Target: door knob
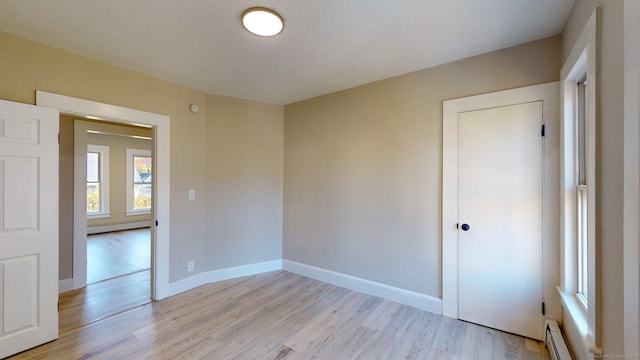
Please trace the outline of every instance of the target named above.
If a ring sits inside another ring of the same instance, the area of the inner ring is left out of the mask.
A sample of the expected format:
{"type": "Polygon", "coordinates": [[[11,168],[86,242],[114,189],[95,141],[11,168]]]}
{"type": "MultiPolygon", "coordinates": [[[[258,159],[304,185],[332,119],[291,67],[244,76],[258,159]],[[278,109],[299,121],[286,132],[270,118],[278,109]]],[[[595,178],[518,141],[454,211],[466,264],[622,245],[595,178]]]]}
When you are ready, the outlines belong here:
{"type": "Polygon", "coordinates": [[[462,224],[461,227],[461,228],[463,231],[467,231],[470,230],[470,225],[466,224],[462,224]]]}

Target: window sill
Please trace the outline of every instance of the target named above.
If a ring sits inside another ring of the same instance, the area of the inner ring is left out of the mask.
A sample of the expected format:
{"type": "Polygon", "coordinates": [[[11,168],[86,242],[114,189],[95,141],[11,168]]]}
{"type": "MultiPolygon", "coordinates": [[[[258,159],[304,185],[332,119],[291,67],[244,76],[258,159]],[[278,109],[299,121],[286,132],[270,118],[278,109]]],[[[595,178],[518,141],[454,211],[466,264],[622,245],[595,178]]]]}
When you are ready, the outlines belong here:
{"type": "Polygon", "coordinates": [[[87,214],[87,218],[88,220],[93,219],[108,218],[112,217],[111,216],[110,212],[105,212],[103,213],[99,213],[87,214]]]}
{"type": "Polygon", "coordinates": [[[592,354],[601,355],[602,353],[601,349],[597,348],[594,341],[588,333],[588,318],[585,309],[574,294],[569,294],[562,291],[560,287],[556,287],[561,299],[564,310],[574,323],[579,333],[585,351],[592,354]]]}
{"type": "Polygon", "coordinates": [[[151,214],[151,211],[149,210],[131,210],[133,211],[128,211],[126,212],[126,216],[134,216],[143,215],[147,215],[151,214]]]}
{"type": "Polygon", "coordinates": [[[568,315],[571,317],[580,333],[583,338],[588,335],[588,322],[587,315],[584,308],[582,307],[577,298],[573,295],[564,292],[557,286],[557,290],[561,298],[563,306],[568,315]]]}

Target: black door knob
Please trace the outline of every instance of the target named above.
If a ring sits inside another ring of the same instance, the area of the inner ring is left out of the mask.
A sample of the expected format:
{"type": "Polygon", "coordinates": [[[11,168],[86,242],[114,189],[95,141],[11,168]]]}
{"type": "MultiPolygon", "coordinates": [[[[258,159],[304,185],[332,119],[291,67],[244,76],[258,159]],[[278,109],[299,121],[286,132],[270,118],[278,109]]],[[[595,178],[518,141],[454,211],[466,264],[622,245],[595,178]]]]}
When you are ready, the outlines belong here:
{"type": "Polygon", "coordinates": [[[470,225],[466,224],[462,224],[461,229],[464,231],[468,231],[470,229],[470,225]]]}

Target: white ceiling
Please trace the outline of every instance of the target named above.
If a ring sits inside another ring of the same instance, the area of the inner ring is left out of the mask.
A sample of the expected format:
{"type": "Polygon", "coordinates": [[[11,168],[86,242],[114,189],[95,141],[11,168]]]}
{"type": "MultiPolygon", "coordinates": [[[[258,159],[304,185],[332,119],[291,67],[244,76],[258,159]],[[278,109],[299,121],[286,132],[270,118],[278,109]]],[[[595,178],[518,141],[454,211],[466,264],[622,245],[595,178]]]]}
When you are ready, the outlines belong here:
{"type": "Polygon", "coordinates": [[[209,93],[279,104],[285,104],[539,39],[561,33],[574,0],[121,0],[0,0],[0,30],[55,47],[209,93]],[[277,37],[261,38],[246,32],[239,21],[241,13],[252,5],[274,8],[285,18],[285,31],[277,37]]]}

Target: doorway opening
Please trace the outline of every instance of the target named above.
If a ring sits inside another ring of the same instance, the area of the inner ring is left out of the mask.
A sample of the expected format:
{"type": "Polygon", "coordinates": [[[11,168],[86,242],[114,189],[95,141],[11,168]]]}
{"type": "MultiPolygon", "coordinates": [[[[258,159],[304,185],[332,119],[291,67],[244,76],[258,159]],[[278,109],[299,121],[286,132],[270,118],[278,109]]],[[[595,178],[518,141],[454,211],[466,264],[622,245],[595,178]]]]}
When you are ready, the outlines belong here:
{"type": "MultiPolygon", "coordinates": [[[[61,212],[67,212],[72,208],[74,222],[82,222],[86,232],[77,232],[78,226],[70,230],[68,224],[61,223],[61,237],[68,237],[71,231],[74,239],[72,268],[75,276],[80,275],[86,279],[86,286],[64,294],[60,300],[61,311],[70,310],[83,316],[68,318],[72,327],[83,325],[151,302],[151,243],[153,172],[153,136],[151,128],[88,119],[76,116],[60,115],[60,147],[61,151],[60,174],[61,188],[72,187],[65,193],[73,193],[73,200],[61,198],[61,212]],[[70,167],[74,170],[65,172],[70,167]]],[[[61,246],[61,262],[64,267],[63,252],[68,252],[69,247],[61,246]]]]}
{"type": "MultiPolygon", "coordinates": [[[[152,188],[152,201],[150,227],[151,239],[150,292],[152,300],[159,300],[168,296],[171,292],[169,286],[169,245],[170,223],[170,117],[163,115],[72,97],[40,91],[36,91],[36,105],[58,109],[61,114],[92,119],[99,122],[108,122],[149,128],[152,132],[152,139],[154,179],[154,184],[152,188]]],[[[79,196],[73,196],[74,210],[72,217],[73,229],[72,249],[71,256],[73,265],[70,289],[79,289],[85,287],[87,283],[86,266],[86,240],[87,232],[86,213],[86,172],[80,176],[74,176],[74,182],[78,182],[83,185],[73,187],[85,189],[79,196]]],[[[74,158],[74,168],[81,168],[86,167],[86,157],[82,159],[74,158]]]]}
{"type": "MultiPolygon", "coordinates": [[[[87,284],[114,279],[134,273],[146,271],[148,281],[151,265],[151,234],[152,192],[154,183],[152,146],[153,142],[151,129],[136,126],[74,118],[74,161],[77,157],[77,165],[84,156],[84,169],[74,166],[74,194],[77,196],[86,195],[86,218],[87,224],[86,259],[74,259],[86,262],[87,284]]],[[[68,121],[69,116],[61,116],[61,121],[68,121]]]]}

